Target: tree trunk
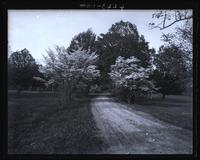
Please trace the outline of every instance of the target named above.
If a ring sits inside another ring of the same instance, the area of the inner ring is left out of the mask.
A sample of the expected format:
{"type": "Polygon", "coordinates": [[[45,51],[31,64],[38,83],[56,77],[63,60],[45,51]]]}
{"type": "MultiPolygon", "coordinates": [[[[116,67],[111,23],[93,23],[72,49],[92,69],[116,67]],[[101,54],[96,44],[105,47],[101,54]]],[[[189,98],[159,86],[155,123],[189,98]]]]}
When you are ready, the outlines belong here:
{"type": "Polygon", "coordinates": [[[166,96],[166,94],[162,94],[162,99],[164,100],[166,96]]]}
{"type": "Polygon", "coordinates": [[[130,104],[130,100],[129,96],[127,100],[128,104],[130,104]]]}
{"type": "Polygon", "coordinates": [[[135,102],[135,95],[133,95],[132,97],[133,105],[135,102]]]}
{"type": "Polygon", "coordinates": [[[69,103],[71,103],[72,99],[72,93],[70,92],[69,91],[68,96],[69,103]]]}
{"type": "Polygon", "coordinates": [[[65,91],[65,98],[66,104],[70,104],[72,100],[72,92],[70,90],[66,90],[68,91],[65,91]]]}

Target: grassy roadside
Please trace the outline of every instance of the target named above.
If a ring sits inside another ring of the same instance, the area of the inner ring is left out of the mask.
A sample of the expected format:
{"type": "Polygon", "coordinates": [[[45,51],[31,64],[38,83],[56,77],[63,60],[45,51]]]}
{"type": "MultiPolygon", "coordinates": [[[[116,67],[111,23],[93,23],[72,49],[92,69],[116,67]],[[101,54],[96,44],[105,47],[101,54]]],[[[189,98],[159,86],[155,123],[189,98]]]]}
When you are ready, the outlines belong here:
{"type": "Polygon", "coordinates": [[[8,98],[8,153],[21,154],[83,154],[96,153],[100,151],[102,144],[101,140],[96,137],[98,131],[93,120],[90,105],[89,106],[90,101],[88,99],[75,102],[73,104],[70,108],[66,107],[61,109],[58,104],[58,99],[54,95],[45,93],[37,94],[25,93],[22,95],[10,94],[8,98]]]}
{"type": "Polygon", "coordinates": [[[193,125],[192,106],[192,97],[190,96],[186,96],[168,95],[165,100],[162,100],[160,96],[155,96],[151,99],[145,100],[140,99],[136,101],[136,104],[130,105],[129,106],[135,110],[136,110],[148,113],[154,117],[158,119],[174,125],[177,126],[187,129],[192,130],[193,125]]]}

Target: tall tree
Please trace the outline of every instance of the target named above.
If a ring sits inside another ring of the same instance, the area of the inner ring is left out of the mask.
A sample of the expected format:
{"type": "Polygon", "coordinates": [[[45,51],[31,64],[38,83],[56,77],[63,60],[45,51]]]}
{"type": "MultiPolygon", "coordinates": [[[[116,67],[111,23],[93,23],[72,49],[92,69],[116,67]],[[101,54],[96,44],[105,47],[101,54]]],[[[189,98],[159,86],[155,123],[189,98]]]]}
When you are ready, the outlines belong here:
{"type": "Polygon", "coordinates": [[[20,51],[13,52],[8,59],[8,73],[9,87],[21,89],[27,89],[32,86],[34,81],[33,77],[39,75],[39,68],[35,60],[32,56],[27,49],[24,49],[20,51]]]}
{"type": "Polygon", "coordinates": [[[126,58],[133,56],[140,60],[140,65],[143,67],[147,67],[150,63],[150,56],[154,51],[153,49],[149,49],[148,42],[146,42],[143,35],[139,36],[136,25],[133,24],[129,22],[120,21],[112,25],[108,32],[105,34],[100,34],[96,42],[97,53],[99,54],[99,65],[98,65],[101,71],[102,78],[104,82],[108,82],[109,77],[108,74],[110,71],[110,66],[114,64],[116,59],[118,56],[122,56],[126,58]]]}
{"type": "Polygon", "coordinates": [[[68,46],[68,51],[71,52],[75,50],[79,50],[77,49],[81,48],[85,50],[88,51],[90,50],[91,53],[95,51],[95,42],[96,36],[91,29],[89,29],[85,32],[79,33],[78,35],[74,36],[71,42],[69,48],[68,46]]]}
{"type": "Polygon", "coordinates": [[[188,71],[192,73],[192,64],[193,42],[193,36],[192,21],[190,20],[187,21],[185,21],[183,25],[180,27],[178,27],[175,29],[175,33],[171,33],[165,34],[162,35],[162,39],[165,43],[165,46],[175,45],[176,46],[180,49],[183,50],[185,61],[186,65],[187,63],[188,71]]]}
{"type": "Polygon", "coordinates": [[[155,12],[152,16],[153,19],[155,19],[155,23],[150,23],[150,27],[153,28],[159,28],[160,30],[164,30],[167,28],[169,28],[174,25],[179,24],[180,25],[175,27],[175,32],[166,34],[163,33],[162,37],[160,38],[164,41],[164,45],[169,47],[171,46],[175,46],[179,48],[179,50],[182,50],[182,56],[185,62],[185,63],[187,70],[187,77],[181,80],[185,86],[184,88],[188,88],[188,93],[192,91],[192,77],[193,67],[192,69],[193,63],[192,61],[193,57],[193,15],[192,10],[185,9],[181,10],[161,10],[157,12],[155,12]]]}
{"type": "Polygon", "coordinates": [[[152,14],[152,18],[155,19],[155,23],[149,23],[149,24],[152,29],[155,28],[159,28],[160,30],[164,30],[167,28],[169,28],[174,25],[179,23],[179,26],[176,27],[174,33],[163,34],[161,38],[165,43],[165,46],[175,45],[176,46],[186,54],[184,55],[185,61],[186,65],[187,63],[188,69],[192,74],[192,64],[193,40],[193,28],[192,21],[193,15],[192,10],[184,9],[182,10],[161,10],[152,14]]]}
{"type": "Polygon", "coordinates": [[[156,67],[155,71],[154,72],[151,76],[153,79],[156,85],[159,89],[158,91],[163,94],[163,98],[165,98],[165,95],[174,94],[179,94],[183,92],[185,87],[184,80],[187,76],[187,67],[185,61],[183,57],[184,54],[182,50],[181,50],[177,47],[173,45],[169,46],[161,46],[158,52],[159,53],[155,55],[154,60],[154,64],[156,67]]]}

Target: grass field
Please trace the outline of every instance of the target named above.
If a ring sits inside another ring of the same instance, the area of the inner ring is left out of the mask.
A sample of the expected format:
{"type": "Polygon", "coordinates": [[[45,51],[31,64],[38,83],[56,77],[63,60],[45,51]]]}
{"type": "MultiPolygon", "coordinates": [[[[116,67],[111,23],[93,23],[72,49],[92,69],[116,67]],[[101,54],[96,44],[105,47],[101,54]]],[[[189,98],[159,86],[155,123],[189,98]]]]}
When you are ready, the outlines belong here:
{"type": "Polygon", "coordinates": [[[136,104],[134,105],[130,105],[133,109],[145,112],[150,114],[156,118],[158,119],[174,125],[177,126],[187,129],[192,130],[193,126],[193,110],[192,96],[176,95],[168,95],[163,101],[162,96],[157,94],[152,97],[152,99],[148,99],[144,100],[145,99],[140,99],[136,100],[136,104]]]}
{"type": "MultiPolygon", "coordinates": [[[[18,95],[17,93],[13,92],[8,94],[8,153],[14,153],[18,154],[22,153],[41,154],[78,154],[97,153],[106,147],[101,140],[96,136],[98,132],[93,116],[91,112],[90,99],[80,99],[73,103],[72,106],[63,108],[59,105],[58,99],[55,94],[46,92],[42,93],[34,92],[25,92],[18,95]]],[[[154,96],[151,100],[137,99],[136,104],[128,105],[133,109],[151,114],[154,117],[161,120],[192,131],[192,98],[188,96],[167,96],[165,100],[161,100],[161,96],[154,96]]]]}
{"type": "Polygon", "coordinates": [[[101,150],[102,149],[97,147],[103,143],[96,136],[97,129],[94,123],[90,109],[89,101],[83,100],[73,104],[70,109],[69,107],[62,108],[59,106],[58,99],[53,94],[49,93],[21,93],[21,95],[17,95],[16,93],[10,93],[8,98],[8,153],[15,154],[13,153],[20,154],[28,153],[35,154],[54,154],[52,153],[61,154],[69,154],[96,153],[95,149],[101,150]]]}

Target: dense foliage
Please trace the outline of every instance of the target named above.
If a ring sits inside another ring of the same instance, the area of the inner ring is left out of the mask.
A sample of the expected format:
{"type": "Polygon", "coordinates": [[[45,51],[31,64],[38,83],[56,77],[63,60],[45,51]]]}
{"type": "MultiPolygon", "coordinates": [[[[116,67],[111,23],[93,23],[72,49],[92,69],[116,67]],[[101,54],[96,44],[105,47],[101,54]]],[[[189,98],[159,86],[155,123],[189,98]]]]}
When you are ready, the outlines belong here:
{"type": "Polygon", "coordinates": [[[75,50],[79,50],[77,49],[81,48],[88,51],[91,50],[89,51],[94,52],[96,50],[95,45],[96,36],[95,33],[93,33],[91,29],[89,29],[85,32],[82,32],[72,38],[71,42],[68,48],[68,51],[71,52],[75,50]]]}
{"type": "Polygon", "coordinates": [[[36,63],[35,59],[32,56],[27,49],[22,49],[24,50],[14,52],[9,56],[8,61],[8,87],[11,89],[19,89],[17,90],[33,88],[35,86],[40,86],[40,84],[37,84],[39,83],[32,78],[35,76],[41,76],[41,74],[39,71],[39,67],[36,63]]]}
{"type": "Polygon", "coordinates": [[[184,91],[185,83],[185,78],[187,78],[188,74],[187,70],[187,66],[185,62],[184,56],[184,52],[177,47],[173,45],[169,46],[161,46],[159,50],[158,54],[155,55],[154,59],[154,63],[156,67],[155,71],[153,72],[152,77],[155,82],[157,87],[159,87],[159,89],[158,91],[163,94],[163,98],[166,96],[164,95],[173,94],[179,94],[183,92],[184,91]]]}
{"type": "Polygon", "coordinates": [[[49,84],[56,83],[61,88],[64,93],[66,99],[64,99],[68,102],[72,100],[72,95],[78,91],[76,90],[84,89],[82,90],[88,89],[90,83],[98,77],[99,77],[99,70],[97,70],[95,64],[98,59],[98,55],[97,55],[93,52],[92,54],[89,49],[88,51],[87,51],[81,48],[79,48],[75,51],[71,52],[68,52],[66,48],[62,47],[56,46],[55,51],[51,49],[47,50],[48,55],[45,58],[45,63],[46,63],[44,67],[45,73],[50,79],[46,82],[49,84]]]}
{"type": "Polygon", "coordinates": [[[120,21],[112,25],[108,32],[105,34],[101,34],[98,37],[96,42],[97,54],[99,54],[99,64],[98,66],[101,71],[101,74],[102,82],[109,82],[109,77],[108,73],[110,72],[110,66],[114,64],[118,56],[122,56],[123,57],[128,58],[132,56],[140,60],[141,66],[145,68],[150,64],[151,54],[154,53],[154,49],[149,49],[148,42],[146,42],[144,36],[142,35],[140,36],[137,29],[136,25],[133,24],[129,22],[120,21]]]}
{"type": "Polygon", "coordinates": [[[132,56],[132,57],[126,59],[123,57],[119,56],[116,61],[114,65],[111,66],[111,71],[109,74],[111,78],[114,85],[113,87],[118,90],[118,91],[123,97],[124,98],[130,102],[130,101],[135,94],[139,95],[140,94],[147,94],[155,89],[153,84],[149,79],[149,73],[150,75],[152,69],[149,67],[150,68],[145,68],[141,66],[140,65],[140,60],[132,56]],[[121,90],[121,94],[120,92],[121,90]]]}

